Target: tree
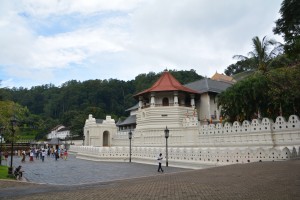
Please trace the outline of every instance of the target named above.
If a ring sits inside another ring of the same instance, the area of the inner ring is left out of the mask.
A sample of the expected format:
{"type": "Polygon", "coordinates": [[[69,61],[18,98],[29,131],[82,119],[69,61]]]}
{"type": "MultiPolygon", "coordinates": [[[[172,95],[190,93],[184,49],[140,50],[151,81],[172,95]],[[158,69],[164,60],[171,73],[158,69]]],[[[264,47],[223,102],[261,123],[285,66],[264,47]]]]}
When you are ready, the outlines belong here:
{"type": "Polygon", "coordinates": [[[274,70],[270,71],[267,75],[268,83],[270,86],[268,91],[268,95],[272,98],[271,100],[273,107],[274,112],[273,116],[280,114],[280,109],[285,117],[294,114],[299,115],[300,113],[300,78],[299,80],[300,74],[300,65],[288,68],[281,68],[274,70]]]}
{"type": "Polygon", "coordinates": [[[19,128],[20,127],[24,125],[24,118],[25,120],[28,116],[30,114],[28,109],[14,102],[10,101],[0,101],[0,127],[4,129],[4,137],[10,141],[19,138],[20,133],[19,128]],[[15,133],[15,138],[12,138],[11,120],[13,118],[14,118],[18,120],[18,125],[19,126],[15,127],[16,135],[15,133]]]}
{"type": "Polygon", "coordinates": [[[286,43],[284,48],[286,52],[290,57],[295,58],[299,60],[300,50],[300,1],[298,0],[283,0],[280,10],[281,18],[276,21],[276,27],[272,30],[276,34],[283,34],[284,39],[286,43]]]}
{"type": "Polygon", "coordinates": [[[264,117],[267,112],[269,99],[267,92],[265,92],[269,90],[269,86],[266,78],[262,73],[258,72],[237,83],[218,95],[218,106],[221,106],[221,114],[227,118],[228,120],[232,122],[236,120],[240,121],[252,119],[257,117],[258,112],[262,113],[264,117]]]}
{"type": "Polygon", "coordinates": [[[300,78],[299,80],[300,72],[300,66],[298,65],[291,67],[284,67],[270,70],[266,73],[262,73],[259,71],[236,83],[225,91],[218,95],[218,105],[221,106],[221,111],[222,115],[232,122],[239,119],[241,121],[245,119],[250,120],[254,118],[258,118],[258,113],[260,113],[262,117],[266,117],[274,119],[281,114],[286,117],[287,117],[293,114],[300,115],[300,78]]]}
{"type": "Polygon", "coordinates": [[[250,51],[248,54],[249,57],[241,55],[236,55],[232,57],[235,58],[245,61],[249,61],[249,68],[262,71],[264,73],[269,70],[269,67],[272,63],[273,58],[277,56],[282,53],[282,47],[279,43],[274,40],[270,39],[269,41],[266,37],[263,37],[262,42],[257,36],[252,39],[253,47],[253,51],[250,51]],[[272,51],[269,50],[272,45],[273,47],[272,51]]]}
{"type": "Polygon", "coordinates": [[[234,64],[229,65],[224,71],[227,76],[230,76],[244,72],[253,71],[253,67],[251,66],[254,66],[254,59],[252,58],[248,59],[246,59],[240,60],[238,61],[234,64]]]}

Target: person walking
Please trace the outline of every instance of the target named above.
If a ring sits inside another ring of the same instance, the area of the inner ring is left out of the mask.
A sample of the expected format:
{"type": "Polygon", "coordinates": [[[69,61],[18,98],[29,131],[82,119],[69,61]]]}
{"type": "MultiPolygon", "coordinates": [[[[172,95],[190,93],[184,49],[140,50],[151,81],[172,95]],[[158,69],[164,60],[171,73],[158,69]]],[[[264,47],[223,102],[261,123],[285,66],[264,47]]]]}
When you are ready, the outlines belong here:
{"type": "Polygon", "coordinates": [[[23,149],[22,154],[22,158],[21,162],[25,162],[26,154],[26,153],[23,149]]]}
{"type": "Polygon", "coordinates": [[[63,159],[64,151],[64,149],[61,149],[60,152],[60,158],[63,159]]]}
{"type": "Polygon", "coordinates": [[[64,160],[67,160],[68,156],[68,153],[66,149],[65,148],[64,155],[64,160]]]}
{"type": "Polygon", "coordinates": [[[54,158],[55,152],[54,153],[54,148],[52,146],[51,151],[51,157],[54,158]]]}
{"type": "Polygon", "coordinates": [[[35,151],[35,155],[37,161],[39,159],[39,155],[40,153],[39,149],[36,148],[35,151]]]}
{"type": "Polygon", "coordinates": [[[55,160],[57,161],[59,157],[59,155],[58,150],[55,150],[55,160]]]}
{"type": "Polygon", "coordinates": [[[7,150],[4,154],[5,161],[9,160],[8,159],[8,154],[7,150]]]}
{"type": "Polygon", "coordinates": [[[31,163],[33,160],[34,152],[33,151],[35,150],[31,150],[30,153],[30,159],[31,163]]]}
{"type": "Polygon", "coordinates": [[[42,158],[42,162],[44,162],[44,159],[46,155],[45,149],[43,149],[41,153],[42,158]]]}
{"type": "Polygon", "coordinates": [[[163,156],[162,158],[162,153],[160,153],[157,159],[158,161],[158,165],[159,163],[158,168],[158,172],[161,172],[159,171],[164,172],[163,168],[162,170],[162,165],[161,167],[163,156]]]}

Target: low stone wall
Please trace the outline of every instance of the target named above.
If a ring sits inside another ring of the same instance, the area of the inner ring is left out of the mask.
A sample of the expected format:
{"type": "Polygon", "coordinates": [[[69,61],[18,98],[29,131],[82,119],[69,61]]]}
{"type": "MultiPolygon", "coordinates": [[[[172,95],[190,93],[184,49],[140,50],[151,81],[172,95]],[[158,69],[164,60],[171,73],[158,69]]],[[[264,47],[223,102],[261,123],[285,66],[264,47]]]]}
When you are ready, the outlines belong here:
{"type": "MultiPolygon", "coordinates": [[[[281,116],[277,117],[275,123],[271,120],[267,118],[263,118],[262,120],[256,119],[250,121],[245,121],[242,123],[236,121],[232,124],[227,122],[224,125],[220,123],[216,124],[177,128],[170,128],[170,136],[168,140],[169,147],[208,147],[206,148],[215,147],[257,147],[266,147],[270,148],[275,147],[298,146],[300,145],[300,121],[297,115],[291,115],[287,121],[281,116]]],[[[160,147],[165,145],[164,129],[153,129],[155,128],[147,130],[136,130],[132,131],[133,135],[132,142],[132,146],[149,147],[160,147]]],[[[112,138],[112,146],[128,146],[129,142],[128,135],[117,133],[112,138]]]]}
{"type": "MultiPolygon", "coordinates": [[[[296,147],[277,148],[168,148],[168,156],[169,166],[172,166],[188,168],[202,168],[223,165],[244,163],[255,162],[276,161],[292,159],[300,156],[297,152],[296,147]]],[[[80,146],[72,146],[70,151],[76,152],[78,158],[100,161],[106,161],[129,162],[129,147],[102,147],[80,146]]],[[[165,148],[153,147],[132,147],[132,162],[151,164],[157,164],[156,158],[161,152],[165,157],[165,148]]]]}

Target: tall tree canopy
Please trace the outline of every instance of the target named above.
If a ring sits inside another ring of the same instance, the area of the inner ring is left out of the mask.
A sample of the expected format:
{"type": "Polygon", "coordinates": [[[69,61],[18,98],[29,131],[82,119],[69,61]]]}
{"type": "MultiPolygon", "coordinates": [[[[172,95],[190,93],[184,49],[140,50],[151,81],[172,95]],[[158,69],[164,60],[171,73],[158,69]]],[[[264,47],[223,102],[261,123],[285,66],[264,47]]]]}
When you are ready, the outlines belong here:
{"type": "Polygon", "coordinates": [[[265,73],[269,68],[272,63],[273,59],[282,53],[281,45],[279,43],[272,39],[268,40],[266,36],[261,40],[260,41],[259,37],[255,36],[252,40],[253,48],[253,50],[248,53],[249,57],[241,55],[236,55],[232,58],[236,58],[241,60],[245,62],[249,65],[248,69],[260,70],[261,71],[265,73]]]}
{"type": "MultiPolygon", "coordinates": [[[[41,138],[55,126],[59,124],[63,124],[69,128],[74,135],[82,135],[83,127],[88,114],[93,114],[94,117],[103,119],[107,115],[111,115],[115,120],[129,115],[124,111],[137,103],[133,96],[135,94],[150,87],[160,76],[162,72],[160,73],[149,72],[148,74],[139,74],[134,80],[124,81],[115,79],[103,80],[89,80],[81,82],[75,80],[71,80],[58,87],[51,84],[32,87],[31,89],[23,88],[0,88],[0,100],[8,100],[16,102],[21,105],[26,107],[32,114],[26,118],[29,121],[39,121],[35,126],[39,126],[39,132],[36,138],[41,138]]],[[[169,70],[182,84],[203,78],[192,69],[183,71],[169,70]]]]}
{"type": "Polygon", "coordinates": [[[240,81],[225,91],[218,95],[218,105],[221,106],[221,112],[230,122],[237,120],[241,121],[245,120],[250,120],[258,117],[258,113],[263,117],[275,118],[281,114],[287,117],[293,114],[300,115],[300,79],[298,78],[300,75],[300,65],[292,67],[285,67],[271,70],[266,73],[263,73],[259,71],[240,81]]]}
{"type": "Polygon", "coordinates": [[[283,0],[280,11],[279,11],[281,15],[281,18],[276,21],[276,27],[272,30],[276,34],[282,34],[286,43],[285,46],[285,50],[287,54],[293,58],[297,58],[298,62],[299,61],[300,49],[300,1],[298,0],[283,0]]]}
{"type": "Polygon", "coordinates": [[[22,106],[19,104],[12,101],[0,101],[0,127],[6,141],[10,141],[13,139],[21,138],[25,139],[26,135],[27,135],[29,130],[34,132],[39,125],[37,124],[41,121],[33,115],[32,115],[27,108],[27,107],[22,106]],[[16,125],[14,128],[15,132],[15,136],[16,137],[12,138],[12,126],[11,121],[12,119],[16,120],[16,125]]]}

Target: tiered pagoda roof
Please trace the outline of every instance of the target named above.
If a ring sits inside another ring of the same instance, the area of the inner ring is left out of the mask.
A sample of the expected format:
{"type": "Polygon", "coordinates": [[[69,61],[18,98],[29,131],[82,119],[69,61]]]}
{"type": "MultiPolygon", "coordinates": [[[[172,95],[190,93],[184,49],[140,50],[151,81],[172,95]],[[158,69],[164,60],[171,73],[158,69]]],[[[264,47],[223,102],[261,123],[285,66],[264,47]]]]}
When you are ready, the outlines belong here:
{"type": "Polygon", "coordinates": [[[139,96],[148,93],[153,92],[172,91],[182,91],[184,92],[197,94],[200,93],[196,91],[184,86],[171,75],[168,71],[164,71],[162,75],[150,88],[143,91],[133,96],[139,96]]]}

